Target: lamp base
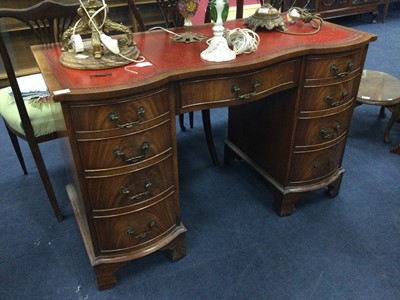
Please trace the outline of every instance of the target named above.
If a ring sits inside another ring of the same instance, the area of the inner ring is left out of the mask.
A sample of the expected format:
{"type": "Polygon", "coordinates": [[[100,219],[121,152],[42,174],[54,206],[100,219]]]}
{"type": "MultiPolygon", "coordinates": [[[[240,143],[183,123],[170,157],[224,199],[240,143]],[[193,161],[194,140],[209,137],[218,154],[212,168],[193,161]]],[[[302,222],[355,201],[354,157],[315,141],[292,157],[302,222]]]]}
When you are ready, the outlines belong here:
{"type": "Polygon", "coordinates": [[[179,42],[188,43],[199,42],[203,40],[204,39],[204,35],[198,33],[194,33],[190,31],[185,31],[187,32],[178,35],[171,38],[174,42],[179,42]]]}
{"type": "MultiPolygon", "coordinates": [[[[86,44],[83,52],[78,54],[72,51],[70,52],[62,52],[60,59],[60,63],[66,67],[74,69],[89,70],[99,70],[106,69],[123,66],[133,62],[113,53],[105,48],[100,58],[95,58],[93,55],[93,50],[90,45],[86,44]]],[[[126,46],[120,48],[120,53],[124,56],[132,60],[139,58],[140,52],[136,46],[132,46],[128,47],[126,46]]]]}
{"type": "Polygon", "coordinates": [[[232,60],[236,58],[236,53],[232,50],[230,49],[226,40],[223,36],[214,36],[211,40],[209,46],[206,50],[202,51],[200,55],[203,60],[214,62],[219,62],[228,61],[232,60]]]}

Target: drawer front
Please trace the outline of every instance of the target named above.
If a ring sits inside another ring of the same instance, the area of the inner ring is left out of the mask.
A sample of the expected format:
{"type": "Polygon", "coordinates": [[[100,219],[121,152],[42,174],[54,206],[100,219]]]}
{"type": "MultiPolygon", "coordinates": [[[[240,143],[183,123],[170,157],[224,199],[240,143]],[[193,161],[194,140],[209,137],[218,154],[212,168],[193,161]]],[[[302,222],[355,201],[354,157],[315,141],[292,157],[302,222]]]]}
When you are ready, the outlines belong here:
{"type": "Polygon", "coordinates": [[[345,144],[345,138],[344,136],[340,142],[328,148],[312,151],[295,151],[292,162],[291,175],[291,184],[303,184],[308,182],[306,181],[321,180],[331,175],[336,170],[340,167],[341,161],[345,144]]]}
{"type": "Polygon", "coordinates": [[[298,121],[296,138],[295,143],[296,146],[305,146],[323,144],[333,141],[343,136],[347,131],[350,118],[353,110],[349,108],[337,114],[322,116],[317,116],[315,117],[311,116],[301,115],[298,121]]]}
{"type": "Polygon", "coordinates": [[[307,58],[306,65],[305,77],[306,81],[311,81],[316,79],[345,78],[360,72],[361,65],[363,56],[358,52],[354,52],[350,53],[346,53],[341,55],[329,56],[321,56],[311,57],[307,58]]]}
{"type": "Polygon", "coordinates": [[[90,200],[93,211],[108,210],[130,206],[135,206],[150,202],[169,190],[173,189],[173,176],[166,176],[173,168],[171,154],[154,164],[142,169],[137,170],[128,174],[123,174],[114,176],[102,177],[87,177],[86,180],[88,189],[90,192],[90,200]]]}
{"type": "Polygon", "coordinates": [[[100,251],[105,252],[122,251],[149,242],[163,234],[176,224],[176,217],[179,213],[178,201],[175,200],[175,193],[160,202],[145,209],[121,215],[105,217],[94,217],[100,251]]]}
{"type": "Polygon", "coordinates": [[[327,110],[347,104],[348,102],[352,100],[358,88],[355,84],[359,81],[351,78],[351,80],[329,85],[317,87],[304,87],[301,108],[301,112],[306,112],[323,110],[327,110]]]}
{"type": "Polygon", "coordinates": [[[171,137],[170,120],[167,121],[142,131],[112,138],[104,139],[78,140],[79,150],[83,159],[83,166],[86,171],[129,166],[133,164],[141,162],[156,155],[166,151],[171,148],[171,137]]]}
{"type": "Polygon", "coordinates": [[[236,101],[243,101],[258,96],[264,96],[271,91],[275,91],[293,86],[297,83],[297,72],[294,72],[300,64],[296,61],[290,61],[265,69],[255,72],[245,74],[216,78],[205,80],[200,80],[185,82],[181,83],[180,88],[181,107],[184,109],[193,106],[214,103],[224,103],[224,105],[229,105],[225,102],[236,101]]]}
{"type": "Polygon", "coordinates": [[[147,122],[160,117],[168,113],[169,109],[168,93],[167,90],[162,90],[143,97],[132,99],[124,99],[111,103],[101,103],[89,105],[71,105],[71,114],[75,131],[80,132],[113,131],[117,131],[121,127],[133,130],[142,128],[147,122]]]}

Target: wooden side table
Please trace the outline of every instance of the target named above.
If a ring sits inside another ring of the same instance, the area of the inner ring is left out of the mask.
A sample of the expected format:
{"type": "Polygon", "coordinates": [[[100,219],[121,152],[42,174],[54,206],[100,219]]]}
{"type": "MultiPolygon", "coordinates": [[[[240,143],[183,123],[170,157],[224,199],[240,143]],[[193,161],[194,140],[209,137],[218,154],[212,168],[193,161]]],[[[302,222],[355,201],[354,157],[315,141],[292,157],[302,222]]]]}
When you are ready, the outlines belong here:
{"type": "Polygon", "coordinates": [[[390,131],[393,125],[400,117],[400,80],[393,76],[383,72],[367,70],[364,69],[357,97],[357,104],[365,104],[381,106],[380,116],[385,117],[384,109],[388,108],[392,113],[391,117],[386,127],[384,134],[384,141],[389,144],[390,140],[390,131]]]}

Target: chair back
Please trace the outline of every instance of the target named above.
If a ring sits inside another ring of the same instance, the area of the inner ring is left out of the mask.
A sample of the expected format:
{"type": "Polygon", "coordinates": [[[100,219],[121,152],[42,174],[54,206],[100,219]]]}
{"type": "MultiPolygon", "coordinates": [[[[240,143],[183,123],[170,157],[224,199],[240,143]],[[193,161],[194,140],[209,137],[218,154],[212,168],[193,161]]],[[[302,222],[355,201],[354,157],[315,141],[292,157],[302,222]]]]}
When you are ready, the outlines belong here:
{"type": "Polygon", "coordinates": [[[167,28],[176,27],[182,27],[184,24],[184,18],[180,13],[177,6],[178,4],[178,0],[157,0],[157,2],[163,14],[165,21],[166,26],[167,28]]]}
{"type": "MultiPolygon", "coordinates": [[[[6,19],[11,19],[18,20],[31,29],[42,44],[48,44],[60,41],[63,33],[68,27],[72,26],[77,16],[77,10],[80,4],[62,4],[52,1],[46,1],[46,0],[28,8],[17,9],[3,8],[0,9],[0,28],[4,28],[3,23],[6,19]]],[[[8,79],[10,85],[14,96],[26,137],[35,137],[24,102],[12,62],[10,58],[10,54],[3,36],[5,35],[0,32],[0,53],[8,79]]]]}
{"type": "MultiPolygon", "coordinates": [[[[140,13],[138,8],[137,8],[135,3],[134,0],[127,0],[128,6],[131,12],[133,17],[135,20],[139,31],[145,31],[145,25],[141,14],[140,13]]],[[[135,25],[134,21],[132,19],[132,24],[135,25]]]]}

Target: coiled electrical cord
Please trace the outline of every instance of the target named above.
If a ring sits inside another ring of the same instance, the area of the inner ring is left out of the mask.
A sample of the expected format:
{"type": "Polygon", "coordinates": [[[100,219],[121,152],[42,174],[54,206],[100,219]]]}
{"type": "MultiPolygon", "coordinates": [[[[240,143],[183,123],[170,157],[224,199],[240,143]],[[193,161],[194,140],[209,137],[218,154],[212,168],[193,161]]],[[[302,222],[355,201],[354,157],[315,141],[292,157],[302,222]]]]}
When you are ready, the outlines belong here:
{"type": "Polygon", "coordinates": [[[310,35],[315,34],[319,32],[321,28],[323,23],[323,19],[320,16],[320,14],[316,14],[310,13],[305,9],[304,9],[297,7],[291,7],[288,11],[287,16],[289,23],[295,24],[296,20],[300,20],[311,25],[311,27],[315,29],[313,32],[301,33],[292,32],[288,31],[284,31],[277,29],[277,31],[287,34],[300,35],[310,35]]]}
{"type": "MultiPolygon", "coordinates": [[[[248,54],[256,51],[260,42],[260,39],[257,33],[249,29],[244,28],[235,28],[237,29],[230,30],[226,29],[224,35],[228,43],[228,45],[232,47],[234,52],[238,55],[243,53],[248,54]]],[[[169,30],[162,27],[157,26],[147,30],[150,31],[160,29],[171,34],[175,36],[179,36],[179,35],[169,30]]],[[[206,41],[207,44],[211,43],[211,38],[206,41]]]]}
{"type": "Polygon", "coordinates": [[[232,30],[226,30],[224,35],[228,43],[233,49],[232,49],[237,55],[242,54],[248,54],[256,51],[260,42],[260,39],[257,33],[249,29],[236,28],[232,30]]]}

